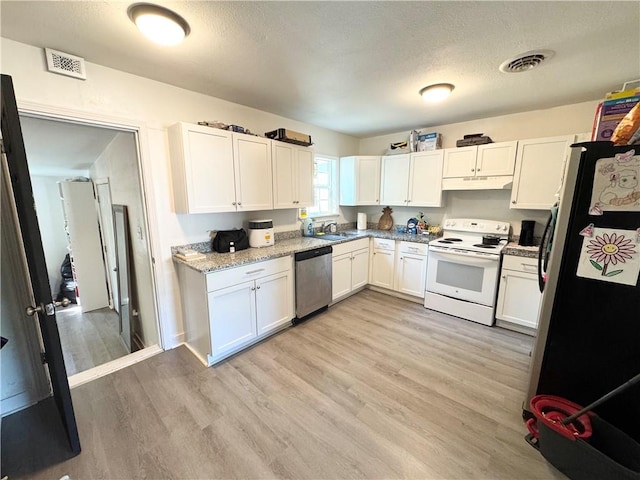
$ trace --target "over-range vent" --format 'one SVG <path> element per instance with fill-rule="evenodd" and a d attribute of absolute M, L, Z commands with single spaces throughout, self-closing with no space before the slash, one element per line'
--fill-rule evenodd
<path fill-rule="evenodd" d="M 48 71 L 55 73 L 85 80 L 86 78 L 85 63 L 83 58 L 47 48 L 45 49 Z"/>
<path fill-rule="evenodd" d="M 530 70 L 538 66 L 543 62 L 551 58 L 554 54 L 554 52 L 550 50 L 539 50 L 537 51 L 531 51 L 521 54 L 502 63 L 499 68 L 500 71 L 506 73 L 518 73 Z"/>

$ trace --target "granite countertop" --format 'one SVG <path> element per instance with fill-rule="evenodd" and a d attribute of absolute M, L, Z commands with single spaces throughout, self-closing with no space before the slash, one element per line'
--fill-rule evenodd
<path fill-rule="evenodd" d="M 199 260 L 185 261 L 173 255 L 173 262 L 185 265 L 204 274 L 252 263 L 281 257 L 304 251 L 311 250 L 322 246 L 333 245 L 350 241 L 360 238 L 372 237 L 421 243 L 426 243 L 438 237 L 434 235 L 422 235 L 402 234 L 395 231 L 369 230 L 347 230 L 343 232 L 350 236 L 337 240 L 327 240 L 316 237 L 298 237 L 287 239 L 277 240 L 273 246 L 257 248 L 250 248 L 234 253 L 219 253 L 211 251 L 210 242 L 203 242 L 199 244 L 172 247 L 172 252 L 184 247 L 195 248 L 205 254 L 205 258 Z M 202 248 L 207 245 L 206 250 Z"/>
<path fill-rule="evenodd" d="M 509 255 L 522 257 L 533 258 L 537 258 L 539 246 L 520 246 L 517 242 L 513 241 L 507 244 L 502 251 L 502 255 Z"/>

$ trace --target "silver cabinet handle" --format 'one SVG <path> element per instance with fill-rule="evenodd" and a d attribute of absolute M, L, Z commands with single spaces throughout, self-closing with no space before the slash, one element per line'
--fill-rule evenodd
<path fill-rule="evenodd" d="M 256 289 L 257 288 L 253 287 L 252 286 L 251 291 L 255 291 Z"/>
<path fill-rule="evenodd" d="M 264 268 L 262 268 L 260 269 L 244 272 L 248 275 L 258 273 L 264 271 Z"/>
<path fill-rule="evenodd" d="M 516 201 L 514 200 L 510 203 L 515 204 L 516 204 Z"/>
<path fill-rule="evenodd" d="M 232 205 L 234 205 L 234 206 L 238 204 L 235 202 L 233 202 Z"/>
<path fill-rule="evenodd" d="M 476 170 L 473 168 L 472 167 L 471 172 L 474 172 Z"/>
<path fill-rule="evenodd" d="M 261 288 L 259 284 L 256 288 L 256 289 L 260 289 Z"/>

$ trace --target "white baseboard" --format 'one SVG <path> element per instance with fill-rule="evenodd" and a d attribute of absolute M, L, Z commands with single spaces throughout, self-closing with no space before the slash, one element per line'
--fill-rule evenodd
<path fill-rule="evenodd" d="M 399 298 L 416 303 L 422 304 L 424 301 L 424 297 L 417 297 L 381 287 L 376 286 L 372 285 L 367 285 L 367 289 L 385 294 Z"/>

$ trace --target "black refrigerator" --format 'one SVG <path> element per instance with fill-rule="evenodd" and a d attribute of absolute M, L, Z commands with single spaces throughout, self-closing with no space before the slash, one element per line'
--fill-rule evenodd
<path fill-rule="evenodd" d="M 640 145 L 633 147 L 614 147 L 611 142 L 588 142 L 574 145 L 568 162 L 555 220 L 540 310 L 538 331 L 531 356 L 529 384 L 523 408 L 525 416 L 529 413 L 529 401 L 535 394 L 559 395 L 584 407 L 640 373 L 640 289 L 638 280 L 640 265 Z M 593 410 L 602 418 L 640 442 L 640 383 Z M 542 249 L 546 250 L 547 243 L 543 242 Z"/>

